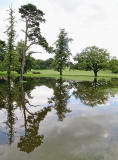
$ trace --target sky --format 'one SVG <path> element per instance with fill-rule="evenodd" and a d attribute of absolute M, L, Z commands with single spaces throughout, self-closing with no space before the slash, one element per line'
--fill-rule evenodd
<path fill-rule="evenodd" d="M 70 49 L 73 57 L 78 53 L 79 53 L 86 47 L 94 45 L 98 46 L 98 47 L 107 49 L 111 56 L 115 56 L 118 58 L 117 50 L 118 42 L 118 0 L 63 0 L 0 0 L 0 39 L 4 39 L 7 38 L 4 32 L 6 28 L 8 22 L 7 17 L 8 19 L 8 9 L 11 4 L 15 11 L 15 15 L 17 23 L 16 26 L 17 33 L 16 40 L 17 41 L 24 38 L 22 33 L 21 31 L 24 27 L 20 20 L 20 16 L 18 12 L 18 8 L 22 5 L 24 4 L 31 3 L 37 6 L 37 8 L 41 9 L 45 14 L 46 23 L 42 24 L 41 25 L 41 29 L 42 33 L 49 43 L 51 46 L 57 39 L 57 37 L 59 33 L 60 28 L 65 28 L 66 32 L 68 33 L 68 37 L 73 39 L 73 41 L 70 45 Z M 33 50 L 42 52 L 42 54 L 36 53 L 38 54 L 34 54 L 35 59 L 46 59 L 50 57 L 52 57 L 52 55 L 46 53 L 42 48 L 38 46 L 35 46 L 31 49 Z"/>

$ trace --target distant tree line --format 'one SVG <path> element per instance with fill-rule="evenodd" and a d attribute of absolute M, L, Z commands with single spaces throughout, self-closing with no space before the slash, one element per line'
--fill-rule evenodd
<path fill-rule="evenodd" d="M 23 29 L 24 36 L 24 40 L 18 41 L 20 42 L 15 43 L 16 39 L 15 23 L 14 12 L 12 8 L 9 9 L 9 24 L 6 31 L 7 37 L 7 41 L 0 40 L 0 71 L 7 71 L 8 77 L 8 79 L 11 75 L 11 71 L 15 71 L 19 73 L 20 75 L 20 80 L 23 80 L 23 74 L 28 71 L 32 69 L 36 70 L 45 69 L 52 69 L 57 70 L 60 74 L 60 76 L 62 76 L 63 70 L 68 67 L 69 69 L 86 70 L 88 71 L 91 70 L 94 72 L 95 77 L 97 77 L 97 73 L 101 70 L 106 69 L 108 69 L 112 71 L 112 73 L 118 73 L 118 60 L 114 57 L 111 58 L 110 55 L 106 49 L 100 48 L 96 46 L 91 46 L 87 47 L 84 49 L 74 57 L 73 58 L 74 62 L 70 62 L 70 57 L 72 54 L 69 48 L 69 44 L 72 40 L 73 39 L 69 38 L 67 33 L 64 29 L 60 29 L 60 31 L 57 39 L 53 46 L 49 46 L 48 42 L 46 40 L 42 35 L 41 31 L 40 24 L 45 22 L 44 15 L 43 11 L 40 10 L 35 6 L 31 4 L 26 4 L 28 5 L 24 5 L 19 8 L 19 13 L 21 14 L 21 18 L 23 22 L 25 25 Z M 38 45 L 43 47 L 48 53 L 52 53 L 54 56 L 54 58 L 50 58 L 46 60 L 37 59 L 39 60 L 37 60 L 33 58 L 33 53 L 37 53 L 29 49 L 34 45 Z M 40 51 L 39 54 L 41 54 Z"/>

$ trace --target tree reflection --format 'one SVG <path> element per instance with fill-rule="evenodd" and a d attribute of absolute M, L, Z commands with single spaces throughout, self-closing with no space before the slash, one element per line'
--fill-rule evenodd
<path fill-rule="evenodd" d="M 13 141 L 14 131 L 14 126 L 15 122 L 14 107 L 15 107 L 13 103 L 14 102 L 13 97 L 12 93 L 13 95 L 11 83 L 11 79 L 8 79 L 8 97 L 7 104 L 8 102 L 7 107 L 7 122 L 6 123 L 9 129 L 9 142 L 11 145 Z"/>
<path fill-rule="evenodd" d="M 6 123 L 5 121 L 7 127 L 8 133 L 8 138 L 9 144 L 12 144 L 14 135 L 15 130 L 14 132 L 15 117 L 14 110 L 15 110 L 14 99 L 14 90 L 13 83 L 11 79 L 6 80 L 8 81 L 4 80 L 1 80 L 0 87 L 0 109 L 4 109 L 8 112 L 6 112 L 7 114 L 7 118 Z"/>
<path fill-rule="evenodd" d="M 28 103 L 28 99 L 27 101 L 25 97 L 24 87 L 23 89 L 23 85 L 21 82 L 21 99 L 22 105 L 24 116 L 24 120 L 25 132 L 24 136 L 22 136 L 20 137 L 20 141 L 17 145 L 21 152 L 22 151 L 28 153 L 32 152 L 35 148 L 39 146 L 43 143 L 43 139 L 44 137 L 43 135 L 39 135 L 38 133 L 41 120 L 42 121 L 43 121 L 49 111 L 51 111 L 51 108 L 50 107 L 46 107 L 44 108 L 40 111 L 33 113 L 28 110 L 26 106 L 26 103 Z M 29 114 L 28 115 L 28 116 L 25 115 Z"/>
<path fill-rule="evenodd" d="M 78 98 L 85 104 L 93 107 L 94 106 L 105 104 L 110 96 L 114 96 L 116 94 L 117 90 L 117 89 L 113 90 L 116 92 L 112 92 L 112 87 L 113 88 L 117 88 L 118 84 L 117 80 L 108 81 L 95 79 L 93 82 L 83 81 L 85 82 L 69 81 L 65 81 L 61 78 L 57 80 L 55 79 L 42 78 L 40 79 L 32 79 L 34 80 L 29 79 L 26 83 L 20 83 L 16 81 L 18 80 L 13 80 L 1 81 L 0 84 L 0 107 L 1 111 L 2 109 L 6 110 L 7 115 L 6 122 L 8 132 L 8 136 L 9 144 L 12 144 L 14 139 L 15 133 L 15 129 L 14 125 L 18 119 L 15 114 L 15 110 L 20 111 L 23 113 L 23 119 L 24 135 L 21 136 L 17 145 L 20 151 L 28 153 L 32 152 L 36 148 L 40 146 L 43 143 L 44 139 L 44 135 L 40 133 L 40 126 L 41 122 L 45 119 L 47 114 L 51 111 L 51 107 L 52 108 L 57 111 L 56 112 L 59 121 L 63 121 L 67 113 L 71 112 L 71 110 L 67 108 L 67 104 L 70 97 L 70 89 L 73 88 L 73 92 L 72 94 L 77 98 Z M 31 93 L 35 88 L 35 86 L 42 86 L 42 85 L 47 87 L 53 89 L 53 95 L 49 100 L 47 106 L 42 109 L 39 108 L 40 100 L 38 105 L 36 105 L 30 104 L 30 100 L 33 98 Z M 35 111 L 34 113 L 34 108 L 35 108 L 38 107 L 37 112 Z"/>
<path fill-rule="evenodd" d="M 40 125 L 40 122 L 43 121 L 47 114 L 47 113 L 51 111 L 51 107 L 45 107 L 41 110 L 34 113 L 33 113 L 28 109 L 27 104 L 30 106 L 35 107 L 39 106 L 37 105 L 38 106 L 31 105 L 28 100 L 34 97 L 31 97 L 31 92 L 35 87 L 41 81 L 33 79 L 32 81 L 28 81 L 27 83 L 20 83 L 16 81 L 18 80 L 12 81 L 11 79 L 7 80 L 2 80 L 2 83 L 0 83 L 1 87 L 0 88 L 0 109 L 6 109 L 7 113 L 7 117 L 6 124 L 9 131 L 8 132 L 8 136 L 9 144 L 12 144 L 15 131 L 14 132 L 15 116 L 15 109 L 17 109 L 19 107 L 22 112 L 23 110 L 24 124 L 25 132 L 24 136 L 21 136 L 20 141 L 18 144 L 18 148 L 20 148 L 20 150 L 28 153 L 32 152 L 34 149 L 43 143 L 43 139 L 44 137 L 43 135 L 39 135 L 38 133 Z M 42 82 L 39 84 L 42 85 Z"/>
<path fill-rule="evenodd" d="M 82 102 L 83 103 L 85 104 L 93 107 L 93 106 L 105 104 L 107 101 L 109 97 L 109 93 L 106 89 L 110 88 L 110 83 L 109 81 L 101 80 L 97 81 L 97 79 L 93 79 L 95 80 L 92 82 L 87 81 L 81 82 L 74 82 L 73 85 L 75 89 L 73 92 L 73 93 L 77 99 L 78 97 Z"/>
<path fill-rule="evenodd" d="M 67 82 L 63 81 L 61 77 L 59 77 L 61 78 L 57 80 L 55 86 L 53 88 L 54 92 L 54 96 L 49 100 L 49 103 L 51 103 L 56 111 L 57 115 L 58 115 L 58 119 L 59 121 L 63 121 L 63 120 L 65 117 L 66 113 L 72 112 L 71 111 L 71 110 L 67 108 L 67 103 L 70 97 L 69 94 L 69 84 Z"/>
<path fill-rule="evenodd" d="M 40 111 L 33 113 L 27 109 L 26 104 L 30 104 L 29 103 L 28 99 L 26 99 L 26 92 L 24 92 L 24 88 L 22 83 L 21 86 L 21 100 L 20 100 L 24 115 L 24 120 L 25 132 L 24 136 L 21 136 L 20 138 L 20 142 L 18 143 L 18 147 L 20 150 L 25 152 L 28 153 L 32 152 L 36 147 L 40 146 L 43 142 L 44 136 L 39 134 L 38 133 L 40 125 L 40 122 L 46 117 L 47 113 L 51 111 L 51 107 L 55 107 L 54 108 L 57 112 L 58 118 L 61 122 L 65 117 L 65 114 L 71 111 L 69 110 L 71 109 L 67 109 L 67 102 L 70 97 L 69 94 L 68 84 L 63 81 L 62 78 L 61 78 L 56 81 L 54 79 L 52 84 L 49 80 L 47 84 L 46 81 L 45 81 L 41 83 L 41 80 L 39 84 L 46 83 L 46 86 L 54 89 L 54 96 L 49 100 L 50 104 L 50 106 L 49 107 L 45 107 Z"/>
<path fill-rule="evenodd" d="M 28 153 L 32 152 L 36 147 L 40 146 L 43 142 L 44 135 L 39 135 L 38 132 L 40 124 L 40 123 L 45 117 L 50 110 L 51 110 L 50 107 L 46 107 L 48 108 L 45 108 L 39 112 L 38 113 L 30 114 L 27 118 L 25 124 L 26 125 L 25 128 L 25 135 L 20 137 L 20 142 L 18 144 L 18 149 L 19 147 L 21 152 L 22 151 Z"/>

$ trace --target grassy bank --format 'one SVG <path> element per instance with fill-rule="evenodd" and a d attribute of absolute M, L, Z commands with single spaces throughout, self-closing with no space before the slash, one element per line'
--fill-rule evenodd
<path fill-rule="evenodd" d="M 70 71 L 67 69 L 63 71 L 63 77 L 64 79 L 73 80 L 92 80 L 94 79 L 94 75 L 92 71 L 84 71 L 72 70 Z M 24 74 L 24 77 L 30 77 L 34 78 L 45 77 L 50 77 L 59 78 L 59 72 L 52 70 L 38 70 L 38 71 L 31 71 Z M 105 78 L 103 79 L 118 78 L 118 74 L 114 74 L 110 72 L 112 71 L 101 71 L 99 72 L 98 73 L 98 79 Z M 0 76 L 2 77 L 7 76 L 7 72 L 0 72 Z M 19 77 L 19 74 L 15 72 L 12 72 L 12 76 L 17 77 Z M 39 72 L 40 72 L 40 74 L 36 74 Z M 34 74 L 33 72 L 34 72 L 36 73 Z"/>
<path fill-rule="evenodd" d="M 92 80 L 94 79 L 94 75 L 92 71 L 84 71 L 72 70 L 70 71 L 66 69 L 66 70 L 63 71 L 63 77 L 64 79 L 77 80 L 85 79 L 86 80 Z M 24 73 L 24 77 L 52 77 L 59 78 L 59 72 L 52 70 L 41 70 L 37 72 L 40 72 L 40 74 L 33 74 L 33 72 L 32 71 L 25 74 Z M 99 72 L 98 73 L 98 79 L 101 78 L 109 79 L 112 78 L 118 78 L 118 74 L 114 74 L 110 72 L 112 71 L 101 71 Z"/>

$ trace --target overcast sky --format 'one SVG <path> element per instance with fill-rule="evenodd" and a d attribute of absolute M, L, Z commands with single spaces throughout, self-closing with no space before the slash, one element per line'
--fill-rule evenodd
<path fill-rule="evenodd" d="M 46 38 L 50 45 L 51 45 L 56 41 L 58 33 L 60 28 L 65 28 L 66 32 L 68 32 L 68 36 L 74 40 L 70 45 L 71 53 L 72 51 L 73 56 L 77 54 L 75 53 L 81 52 L 81 50 L 88 46 L 96 45 L 96 46 L 107 49 L 110 53 L 111 56 L 116 56 L 118 57 L 118 21 L 118 0 L 0 0 L 0 39 L 4 39 L 5 37 L 6 36 L 2 33 L 5 31 L 7 21 L 5 20 L 8 16 L 8 12 L 6 12 L 6 11 L 11 4 L 15 10 L 15 14 L 18 24 L 16 28 L 18 32 L 17 33 L 17 37 L 16 41 L 22 38 L 22 34 L 20 31 L 22 27 L 21 23 L 19 19 L 18 10 L 19 7 L 24 4 L 31 3 L 35 5 L 45 13 L 45 15 L 46 23 L 45 23 L 41 25 L 42 33 Z M 34 56 L 35 58 L 39 58 L 46 59 L 50 57 L 49 54 L 36 54 Z M 40 50 L 44 53 L 46 53 L 40 48 L 38 47 L 32 48 L 36 50 Z"/>

